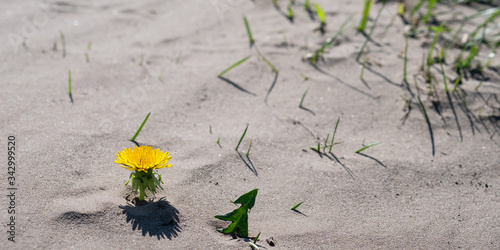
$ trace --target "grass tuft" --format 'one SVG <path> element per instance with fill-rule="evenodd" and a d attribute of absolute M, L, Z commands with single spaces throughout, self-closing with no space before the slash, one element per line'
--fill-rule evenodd
<path fill-rule="evenodd" d="M 130 141 L 135 141 L 135 140 L 141 131 L 143 127 L 148 119 L 151 113 L 150 111 L 139 128 L 136 133 Z"/>

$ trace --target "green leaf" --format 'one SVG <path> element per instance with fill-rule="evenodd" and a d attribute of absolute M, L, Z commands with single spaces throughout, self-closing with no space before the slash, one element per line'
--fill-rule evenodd
<path fill-rule="evenodd" d="M 232 223 L 226 228 L 222 230 L 222 233 L 237 233 L 243 237 L 248 237 L 248 210 L 252 209 L 255 203 L 255 200 L 259 189 L 255 189 L 241 196 L 235 201 L 232 203 L 237 204 L 241 204 L 241 207 L 225 215 L 219 215 L 215 216 L 215 218 L 228 221 L 232 221 Z"/>

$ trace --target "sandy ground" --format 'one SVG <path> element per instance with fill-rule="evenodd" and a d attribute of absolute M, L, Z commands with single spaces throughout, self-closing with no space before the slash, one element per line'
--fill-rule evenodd
<path fill-rule="evenodd" d="M 362 9 L 362 1 L 318 1 L 326 11 L 328 25 L 324 37 L 313 30 L 319 26 L 299 5 L 294 7 L 296 17 L 292 23 L 267 1 L 220 0 L 62 1 L 10 1 L 0 3 L 1 46 L 0 136 L 2 165 L 2 246 L 11 249 L 135 249 L 140 248 L 185 249 L 249 249 L 248 240 L 218 233 L 216 229 L 228 224 L 213 217 L 236 208 L 230 201 L 255 188 L 259 189 L 256 204 L 249 216 L 249 234 L 254 237 L 261 232 L 258 245 L 264 249 L 500 249 L 500 126 L 494 96 L 500 93 L 499 76 L 493 68 L 485 71 L 489 79 L 475 92 L 479 80 L 471 79 L 460 86 L 466 96 L 467 108 L 457 93 L 451 97 L 456 116 L 447 100 L 438 66 L 433 69 L 440 106 L 435 110 L 426 84 L 417 76 L 417 91 L 412 78 L 419 70 L 422 54 L 427 51 L 430 38 L 410 39 L 408 57 L 409 91 L 403 80 L 404 25 L 399 17 L 393 18 L 398 6 L 394 3 L 387 4 L 363 59 L 369 55 L 363 83 L 359 78 L 360 66 L 354 59 L 366 37 L 351 29 L 338 39 L 336 46 L 328 49 L 317 69 L 302 60 L 311 49 L 315 49 L 336 32 L 341 23 L 354 13 L 352 24 L 357 26 Z M 124 186 L 130 172 L 113 163 L 116 152 L 135 145 L 129 141 L 149 111 L 151 116 L 137 139 L 138 143 L 154 146 L 171 153 L 173 168 L 159 170 L 165 181 L 164 190 L 145 206 L 137 206 L 130 202 L 129 187 Z M 8 215 L 7 150 L 8 136 L 16 137 L 16 243 L 8 241 Z M 333 147 L 332 154 L 319 154 L 309 148 L 331 135 L 338 117 L 340 121 L 335 140 L 344 142 Z M 248 17 L 258 50 L 280 70 L 278 76 L 257 55 L 255 47 L 250 48 L 242 17 Z M 473 7 L 439 5 L 437 9 L 444 13 L 473 13 Z M 227 82 L 216 77 L 222 70 L 248 55 L 253 55 L 248 61 L 226 74 Z M 419 92 L 430 118 L 435 150 L 434 157 L 429 127 L 415 97 Z M 247 123 L 249 127 L 238 153 L 234 150 Z M 68 95 L 68 69 L 72 74 L 72 103 Z M 371 12 L 368 27 L 372 25 L 380 4 L 375 4 Z M 380 144 L 356 154 L 363 142 Z M 411 110 L 405 122 L 406 104 L 402 97 L 411 100 Z M 59 31 L 64 34 L 67 52 L 64 57 Z M 302 110 L 298 106 L 305 89 L 309 89 Z M 452 23 L 453 14 L 441 14 L 438 18 Z M 457 78 L 449 63 L 445 69 L 450 78 Z M 302 200 L 298 213 L 289 209 Z M 245 157 L 251 139 L 251 156 Z M 265 241 L 272 237 L 275 247 Z M 450 58 L 459 51 L 449 51 Z"/>

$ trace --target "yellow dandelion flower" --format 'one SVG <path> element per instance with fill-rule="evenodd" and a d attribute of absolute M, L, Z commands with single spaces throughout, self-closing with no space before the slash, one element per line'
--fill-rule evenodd
<path fill-rule="evenodd" d="M 116 153 L 117 158 L 114 162 L 129 170 L 134 171 L 140 171 L 147 172 L 150 170 L 165 168 L 171 167 L 172 165 L 168 163 L 172 156 L 169 156 L 169 151 L 163 152 L 159 149 L 155 149 L 149 146 L 140 146 L 142 147 L 126 148 L 117 154 Z"/>

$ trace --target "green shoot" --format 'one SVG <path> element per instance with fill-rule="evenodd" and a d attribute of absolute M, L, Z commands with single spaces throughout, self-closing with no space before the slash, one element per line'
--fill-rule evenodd
<path fill-rule="evenodd" d="M 252 46 L 253 45 L 255 41 L 252 35 L 249 25 L 248 21 L 246 17 L 243 17 L 244 21 L 247 32 L 249 38 L 250 46 Z"/>
<path fill-rule="evenodd" d="M 150 111 L 139 128 L 136 133 L 130 141 L 135 141 L 136 137 L 138 136 L 142 129 L 149 117 L 151 113 Z"/>
<path fill-rule="evenodd" d="M 248 56 L 234 64 L 222 72 L 218 75 L 219 79 L 221 77 L 229 71 L 241 64 L 247 60 L 252 56 L 250 55 Z"/>
<path fill-rule="evenodd" d="M 398 5 L 398 14 L 399 16 L 403 16 L 405 11 L 404 6 L 404 5 L 401 1 Z"/>
<path fill-rule="evenodd" d="M 315 3 L 315 6 L 317 14 L 321 24 L 324 26 L 326 26 L 326 21 L 325 14 L 323 10 L 319 5 L 320 4 Z"/>
<path fill-rule="evenodd" d="M 72 82 L 71 73 L 70 69 L 68 73 L 69 77 L 68 79 L 69 87 L 69 94 L 71 97 L 72 93 Z"/>
<path fill-rule="evenodd" d="M 86 62 L 89 63 L 89 57 L 88 52 L 85 52 Z"/>
<path fill-rule="evenodd" d="M 444 70 L 442 61 L 440 61 L 440 65 L 443 77 L 443 79 L 445 87 L 445 91 L 448 93 L 449 91 L 447 83 L 447 78 Z"/>
<path fill-rule="evenodd" d="M 278 0 L 273 0 L 273 4 L 275 7 L 279 7 L 278 4 Z"/>
<path fill-rule="evenodd" d="M 302 78 L 303 76 L 304 81 L 306 81 L 310 78 L 309 77 L 302 73 L 301 74 Z"/>
<path fill-rule="evenodd" d="M 310 12 L 311 11 L 310 6 L 310 1 L 309 0 L 305 0 L 305 2 L 304 6 L 306 10 L 306 11 Z"/>
<path fill-rule="evenodd" d="M 246 156 L 249 157 L 249 155 L 252 145 L 252 140 L 250 140 L 249 148 L 247 152 Z"/>
<path fill-rule="evenodd" d="M 291 5 L 288 5 L 287 10 L 288 10 L 287 17 L 291 20 L 293 20 L 294 16 L 294 13 L 291 7 Z"/>
<path fill-rule="evenodd" d="M 309 89 L 310 88 L 307 88 L 303 95 L 299 105 L 300 108 L 303 108 L 303 103 L 306 95 Z"/>
<path fill-rule="evenodd" d="M 238 149 L 247 131 L 249 125 L 247 122 L 247 125 L 239 141 L 235 150 L 238 151 Z"/>
<path fill-rule="evenodd" d="M 212 133 L 212 127 L 213 126 L 209 125 L 209 131 L 211 135 Z"/>
<path fill-rule="evenodd" d="M 237 209 L 236 209 L 231 212 L 224 215 L 218 215 L 214 217 L 218 219 L 232 222 L 228 227 L 221 230 L 221 232 L 227 234 L 232 233 L 236 233 L 242 237 L 248 237 L 248 210 L 252 209 L 255 203 L 256 197 L 259 189 L 255 189 L 239 197 L 236 201 L 231 203 L 242 205 Z"/>
<path fill-rule="evenodd" d="M 439 27 L 431 27 L 431 31 L 432 29 L 435 33 L 433 39 L 431 43 L 430 50 L 428 56 L 427 65 L 432 65 L 433 61 L 433 53 L 435 45 L 435 44 L 440 33 L 444 30 L 443 25 L 442 23 Z"/>
<path fill-rule="evenodd" d="M 360 24 L 357 29 L 357 30 L 361 32 L 365 32 L 366 22 L 367 22 L 370 9 L 372 2 L 372 0 L 364 0 L 364 7 L 362 17 Z"/>
<path fill-rule="evenodd" d="M 403 79 L 406 84 L 407 81 L 407 63 L 408 47 L 408 36 L 405 36 L 405 44 L 404 61 L 404 79 Z"/>
<path fill-rule="evenodd" d="M 339 117 L 336 123 L 336 125 L 333 133 L 331 142 L 330 144 L 329 153 L 331 153 L 333 145 L 334 145 L 334 140 L 335 136 L 338 126 L 338 125 L 340 121 L 340 117 Z"/>
<path fill-rule="evenodd" d="M 335 40 L 336 39 L 349 29 L 349 27 L 346 27 L 349 21 L 352 19 L 353 15 L 349 16 L 340 27 L 336 34 L 332 37 L 327 39 L 326 43 L 319 49 L 315 52 L 314 56 L 310 58 L 310 63 L 315 63 L 326 48 L 332 44 Z"/>
<path fill-rule="evenodd" d="M 220 138 L 219 136 L 216 143 L 220 145 Z"/>
<path fill-rule="evenodd" d="M 60 37 L 62 45 L 63 57 L 67 56 L 66 55 L 66 50 L 65 37 L 63 33 L 61 32 L 63 31 L 59 31 L 60 33 Z"/>
<path fill-rule="evenodd" d="M 374 146 L 380 144 L 380 142 L 376 142 L 378 143 L 375 143 L 365 146 L 362 148 L 356 151 L 355 153 L 359 153 L 365 150 L 366 149 Z"/>
<path fill-rule="evenodd" d="M 254 240 L 253 243 L 256 244 L 260 236 L 261 232 L 260 231 Z"/>
<path fill-rule="evenodd" d="M 291 208 L 291 210 L 295 210 L 304 202 L 301 202 L 297 204 Z"/>

